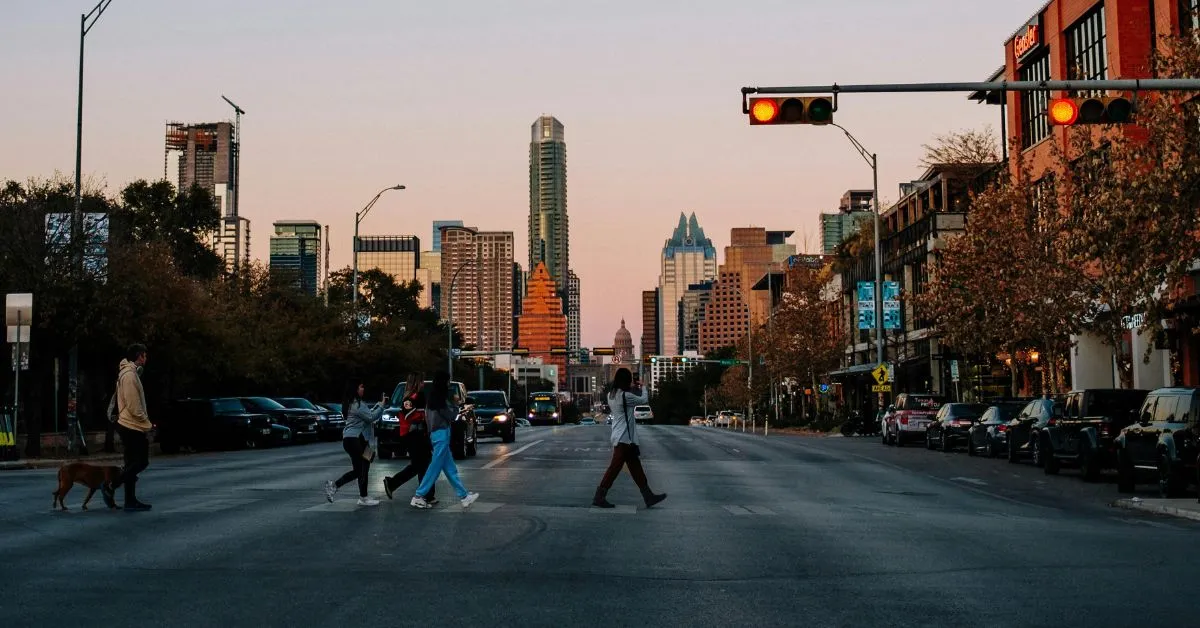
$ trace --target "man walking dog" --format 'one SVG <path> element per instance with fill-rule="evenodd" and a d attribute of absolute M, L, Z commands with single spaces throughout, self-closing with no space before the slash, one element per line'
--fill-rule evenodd
<path fill-rule="evenodd" d="M 124 458 L 124 468 L 115 482 L 105 484 L 102 489 L 106 504 L 113 505 L 115 490 L 123 486 L 125 490 L 124 510 L 128 512 L 149 511 L 151 506 L 137 500 L 136 489 L 139 473 L 147 468 L 149 460 L 149 444 L 148 433 L 153 427 L 148 417 L 143 386 L 139 376 L 147 360 L 147 350 L 144 345 L 135 344 L 130 346 L 120 364 L 116 395 L 118 418 L 117 427 L 122 443 Z"/>

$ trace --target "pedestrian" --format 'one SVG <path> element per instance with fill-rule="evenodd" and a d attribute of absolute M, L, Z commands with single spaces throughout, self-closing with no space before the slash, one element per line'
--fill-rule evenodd
<path fill-rule="evenodd" d="M 102 485 L 102 495 L 107 506 L 115 506 L 115 490 L 124 486 L 124 511 L 129 512 L 149 511 L 152 506 L 138 500 L 136 494 L 137 476 L 149 466 L 149 433 L 153 427 L 148 415 L 141 375 L 148 358 L 147 348 L 141 344 L 133 344 L 128 348 L 124 359 L 120 362 L 116 396 L 118 417 L 117 428 L 122 445 L 124 464 L 121 474 L 114 483 Z"/>
<path fill-rule="evenodd" d="M 452 425 L 458 413 L 458 400 L 451 396 L 449 374 L 444 371 L 440 371 L 435 374 L 425 408 L 425 417 L 432 445 L 432 459 L 425 474 L 410 503 L 413 508 L 426 509 L 433 507 L 429 501 L 435 482 L 443 472 L 453 488 L 463 508 L 467 508 L 479 498 L 478 493 L 469 492 L 462 483 L 458 475 L 457 467 L 451 455 L 450 448 Z"/>
<path fill-rule="evenodd" d="M 423 481 L 432 458 L 432 446 L 425 416 L 425 397 L 423 392 L 424 374 L 413 373 L 407 380 L 402 406 L 403 415 L 400 420 L 400 429 L 410 463 L 394 476 L 384 478 L 384 486 L 387 497 L 392 500 L 394 491 L 415 476 L 419 482 Z M 435 494 L 435 487 L 431 486 L 425 500 L 432 506 L 438 503 Z"/>
<path fill-rule="evenodd" d="M 326 500 L 332 503 L 337 490 L 344 485 L 357 480 L 359 492 L 358 506 L 375 506 L 379 504 L 379 500 L 369 497 L 367 493 L 369 469 L 375 454 L 377 443 L 373 427 L 381 420 L 384 408 L 382 400 L 369 407 L 363 399 L 365 387 L 361 381 L 352 379 L 344 406 L 346 424 L 343 431 L 343 447 L 351 459 L 352 469 L 335 481 L 327 481 L 325 487 Z"/>
<path fill-rule="evenodd" d="M 664 500 L 668 495 L 652 493 L 640 460 L 640 450 L 636 421 L 632 417 L 634 407 L 649 403 L 649 392 L 643 390 L 640 380 L 635 382 L 630 369 L 620 368 L 616 373 L 607 399 L 614 417 L 611 427 L 611 441 L 614 453 L 594 496 L 593 505 L 602 508 L 614 508 L 613 504 L 607 501 L 606 496 L 623 467 L 627 467 L 632 478 L 642 494 L 646 506 L 650 507 Z"/>

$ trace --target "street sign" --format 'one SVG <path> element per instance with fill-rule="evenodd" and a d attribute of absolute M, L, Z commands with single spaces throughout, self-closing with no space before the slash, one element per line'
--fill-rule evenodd
<path fill-rule="evenodd" d="M 451 352 L 453 357 L 457 358 L 461 357 L 462 353 L 462 350 L 458 348 L 454 348 Z"/>
<path fill-rule="evenodd" d="M 11 361 L 13 370 L 15 373 L 19 363 L 21 371 L 28 371 L 30 367 L 29 358 L 30 360 L 30 344 L 23 342 L 20 345 L 12 344 L 12 357 Z M 18 346 L 20 350 L 20 355 L 18 359 Z"/>
<path fill-rule="evenodd" d="M 891 392 L 893 387 L 889 384 L 881 384 L 877 385 L 872 385 L 872 392 Z"/>
<path fill-rule="evenodd" d="M 874 329 L 876 325 L 875 318 L 875 309 L 874 284 L 871 282 L 859 281 L 857 287 L 858 315 L 858 329 Z"/>
<path fill-rule="evenodd" d="M 951 378 L 953 382 L 957 382 L 960 380 L 959 367 L 958 360 L 950 360 L 950 368 Z"/>
<path fill-rule="evenodd" d="M 821 383 L 823 384 L 819 384 L 819 391 L 823 394 L 824 394 L 828 393 L 830 389 L 830 385 L 825 383 Z"/>
<path fill-rule="evenodd" d="M 888 384 L 890 380 L 890 370 L 886 364 L 879 364 L 871 373 L 877 384 L 881 385 Z"/>
<path fill-rule="evenodd" d="M 733 366 L 739 364 L 739 360 L 733 359 L 721 359 L 719 362 L 721 366 Z"/>

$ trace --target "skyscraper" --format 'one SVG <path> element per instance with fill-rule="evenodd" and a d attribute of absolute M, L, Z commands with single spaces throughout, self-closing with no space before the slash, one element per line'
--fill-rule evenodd
<path fill-rule="evenodd" d="M 529 216 L 529 268 L 534 269 L 539 262 L 544 263 L 560 296 L 565 296 L 568 288 L 569 250 L 569 235 L 567 205 L 567 173 L 564 125 L 553 116 L 543 115 L 533 124 L 529 158 L 530 211 Z"/>
<path fill-rule="evenodd" d="M 169 121 L 166 126 L 164 160 L 164 179 L 172 182 L 181 193 L 195 185 L 208 191 L 213 197 L 220 216 L 220 226 L 209 238 L 211 246 L 225 262 L 227 271 L 236 273 L 239 267 L 248 261 L 248 243 L 249 221 L 240 217 L 236 200 L 238 192 L 239 143 L 233 123 L 225 122 L 190 124 Z"/>
<path fill-rule="evenodd" d="M 640 345 L 642 357 L 660 354 L 660 347 L 657 335 L 659 316 L 659 301 L 658 288 L 642 292 L 642 333 Z"/>
<path fill-rule="evenodd" d="M 704 318 L 707 305 L 711 299 L 715 282 L 711 280 L 689 285 L 687 290 L 680 299 L 679 315 L 680 335 L 682 353 L 691 352 L 699 352 L 700 325 Z"/>
<path fill-rule="evenodd" d="M 514 237 L 512 232 L 485 232 L 467 227 L 447 227 L 443 229 L 442 252 L 442 315 L 456 326 L 467 344 L 484 351 L 507 351 L 513 347 L 513 296 L 512 273 Z"/>
<path fill-rule="evenodd" d="M 872 208 L 873 190 L 847 190 L 839 201 L 839 211 L 835 213 L 820 213 L 821 224 L 822 253 L 826 255 L 836 254 L 838 246 L 856 233 L 863 223 L 873 218 Z"/>
<path fill-rule="evenodd" d="M 770 231 L 755 227 L 751 228 L 735 228 L 731 230 L 731 245 L 725 248 L 725 262 L 719 266 L 717 279 L 700 325 L 699 349 L 702 354 L 719 348 L 734 345 L 748 334 L 751 327 L 764 324 L 769 310 L 770 296 L 766 291 L 752 291 L 753 285 L 771 269 L 783 267 L 788 256 L 795 253 L 795 246 L 786 242 L 792 231 Z"/>
<path fill-rule="evenodd" d="M 567 340 L 567 318 L 563 313 L 562 299 L 558 296 L 555 285 L 546 268 L 544 263 L 539 262 L 530 274 L 518 324 L 519 329 L 518 346 L 528 349 L 530 358 L 541 358 L 546 365 L 558 365 L 556 370 L 560 388 L 565 387 L 567 372 L 565 355 L 551 355 L 551 349 L 560 347 L 565 348 Z"/>
<path fill-rule="evenodd" d="M 441 231 L 443 227 L 455 226 L 460 227 L 464 225 L 463 220 L 435 220 L 432 224 L 432 246 L 431 250 L 436 253 L 440 253 L 442 245 L 442 235 Z"/>
<path fill-rule="evenodd" d="M 317 221 L 305 220 L 279 221 L 274 223 L 274 235 L 270 239 L 269 269 L 272 275 L 285 278 L 303 293 L 315 296 L 320 286 L 322 249 L 321 226 Z"/>
<path fill-rule="evenodd" d="M 360 236 L 356 244 L 358 252 L 358 263 L 360 274 L 366 270 L 377 269 L 392 276 L 397 283 L 410 282 L 417 279 L 417 270 L 421 267 L 419 238 L 415 236 L 395 235 L 397 236 Z"/>
<path fill-rule="evenodd" d="M 572 270 L 568 270 L 569 278 L 567 296 L 568 338 L 568 348 L 571 356 L 579 356 L 581 344 L 581 288 L 579 276 Z"/>
<path fill-rule="evenodd" d="M 681 212 L 678 223 L 671 237 L 664 244 L 661 256 L 661 270 L 659 280 L 658 332 L 657 337 L 660 351 L 666 354 L 677 355 L 683 351 L 683 336 L 679 310 L 681 298 L 691 285 L 715 279 L 717 270 L 717 256 L 715 248 L 699 225 L 694 213 L 689 218 Z"/>

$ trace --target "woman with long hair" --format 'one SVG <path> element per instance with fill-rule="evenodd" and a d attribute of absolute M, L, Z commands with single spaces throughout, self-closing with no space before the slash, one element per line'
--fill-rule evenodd
<path fill-rule="evenodd" d="M 377 444 L 373 428 L 380 420 L 384 410 L 382 401 L 376 403 L 372 406 L 367 406 L 363 398 L 365 387 L 361 380 L 352 380 L 347 389 L 346 399 L 343 406 L 346 423 L 343 432 L 343 447 L 351 459 L 352 469 L 335 481 L 327 481 L 325 487 L 326 500 L 332 503 L 337 490 L 344 485 L 357 480 L 360 498 L 357 502 L 359 506 L 374 506 L 380 504 L 378 500 L 368 497 L 367 490 L 369 469 Z"/>
<path fill-rule="evenodd" d="M 424 373 L 412 373 L 408 378 L 402 403 L 402 414 L 400 418 L 401 436 L 404 440 L 410 463 L 396 474 L 383 480 L 385 492 L 388 498 L 392 499 L 394 491 L 413 477 L 417 477 L 419 482 L 423 481 L 432 458 L 432 445 L 425 419 L 425 397 L 423 391 Z M 431 487 L 425 500 L 431 505 L 436 505 L 435 488 Z"/>
<path fill-rule="evenodd" d="M 604 508 L 614 508 L 613 504 L 607 501 L 606 496 L 623 467 L 627 467 L 632 478 L 642 494 L 646 507 L 651 507 L 667 498 L 667 494 L 656 494 L 651 490 L 640 460 L 640 447 L 633 413 L 635 406 L 647 404 L 649 400 L 649 392 L 643 390 L 640 381 L 635 382 L 630 369 L 620 368 L 616 373 L 607 399 L 613 418 L 610 437 L 613 448 L 613 454 L 609 465 L 594 496 L 593 506 Z"/>
<path fill-rule="evenodd" d="M 457 467 L 451 455 L 449 446 L 451 438 L 452 424 L 458 413 L 457 399 L 451 398 L 449 374 L 444 371 L 438 371 L 433 378 L 429 396 L 426 401 L 425 417 L 429 432 L 433 450 L 430 464 L 410 503 L 412 507 L 422 509 L 432 508 L 428 498 L 439 475 L 444 472 L 463 508 L 467 508 L 478 499 L 479 495 L 468 491 L 463 485 L 458 475 Z"/>

